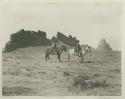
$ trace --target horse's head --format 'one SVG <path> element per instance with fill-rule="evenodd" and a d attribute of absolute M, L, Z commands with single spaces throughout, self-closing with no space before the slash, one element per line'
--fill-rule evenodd
<path fill-rule="evenodd" d="M 90 56 L 92 56 L 92 52 L 91 47 L 88 46 L 87 48 L 87 52 L 91 53 L 90 54 Z"/>
<path fill-rule="evenodd" d="M 91 47 L 90 47 L 87 45 L 84 49 L 85 52 L 90 52 L 91 54 Z"/>
<path fill-rule="evenodd" d="M 83 54 L 90 53 L 92 54 L 91 49 L 92 48 L 87 45 L 82 51 Z M 91 56 L 92 56 L 92 55 L 91 54 Z"/>
<path fill-rule="evenodd" d="M 91 47 L 87 46 L 87 51 L 90 52 L 91 52 Z"/>

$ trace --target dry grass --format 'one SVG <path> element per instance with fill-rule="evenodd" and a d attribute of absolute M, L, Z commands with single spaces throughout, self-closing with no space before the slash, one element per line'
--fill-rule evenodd
<path fill-rule="evenodd" d="M 28 47 L 30 48 L 19 49 L 13 52 L 5 53 L 4 52 L 2 56 L 3 76 L 3 81 L 2 79 L 3 85 L 3 95 L 7 96 L 18 95 L 33 95 L 37 96 L 42 95 L 42 96 L 55 95 L 85 95 L 89 96 L 92 95 L 96 96 L 98 95 L 102 96 L 107 95 L 105 96 L 117 95 L 121 95 L 121 57 L 120 52 L 93 52 L 92 56 L 91 57 L 88 53 L 87 55 L 84 59 L 86 63 L 80 63 L 80 61 L 79 57 L 72 56 L 71 59 L 68 63 L 66 52 L 61 57 L 62 62 L 60 64 L 58 61 L 56 56 L 51 56 L 50 60 L 46 62 L 45 59 L 45 52 L 46 48 L 40 47 Z"/>
<path fill-rule="evenodd" d="M 20 95 L 26 95 L 26 94 L 31 92 L 31 89 L 30 88 L 20 87 L 3 87 L 2 90 L 2 94 L 7 96 Z"/>
<path fill-rule="evenodd" d="M 85 75 L 87 76 L 83 76 L 81 75 L 77 77 L 74 79 L 73 87 L 79 87 L 80 90 L 92 88 L 104 87 L 108 87 L 110 85 L 108 84 L 106 79 L 99 78 L 95 78 Z"/>

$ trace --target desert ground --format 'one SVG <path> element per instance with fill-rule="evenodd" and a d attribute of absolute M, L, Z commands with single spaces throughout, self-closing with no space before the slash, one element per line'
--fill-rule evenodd
<path fill-rule="evenodd" d="M 2 92 L 3 96 L 56 96 L 75 96 L 73 95 L 80 96 L 117 96 L 121 95 L 121 52 L 115 51 L 94 51 L 92 52 L 92 56 L 88 53 L 84 58 L 85 63 L 80 63 L 80 58 L 76 56 L 72 56 L 70 61 L 69 62 L 67 58 L 67 54 L 65 51 L 61 56 L 61 62 L 59 63 L 56 56 L 51 56 L 49 61 L 45 62 L 45 51 L 47 47 L 30 47 L 26 48 L 22 48 L 15 50 L 16 51 L 6 53 L 2 53 Z"/>

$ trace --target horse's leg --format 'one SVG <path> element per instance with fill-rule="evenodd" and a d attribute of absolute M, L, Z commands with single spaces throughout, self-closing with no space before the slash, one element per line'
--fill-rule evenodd
<path fill-rule="evenodd" d="M 60 57 L 60 53 L 58 57 L 59 57 L 59 62 L 61 62 Z"/>
<path fill-rule="evenodd" d="M 84 62 L 83 59 L 83 54 L 81 53 L 80 57 L 81 55 L 81 62 L 83 63 Z"/>
<path fill-rule="evenodd" d="M 47 58 L 49 61 L 49 57 L 50 53 L 48 53 Z"/>
<path fill-rule="evenodd" d="M 68 54 L 68 62 L 70 59 L 70 54 Z"/>
<path fill-rule="evenodd" d="M 81 62 L 83 63 L 84 62 L 83 59 L 83 54 L 81 57 Z"/>
<path fill-rule="evenodd" d="M 48 49 L 46 52 L 45 58 L 47 62 L 48 58 L 49 60 L 50 53 Z"/>
<path fill-rule="evenodd" d="M 46 51 L 45 58 L 47 62 L 48 55 Z"/>
<path fill-rule="evenodd" d="M 57 55 L 59 62 L 61 62 L 60 59 L 60 54 L 57 54 Z"/>

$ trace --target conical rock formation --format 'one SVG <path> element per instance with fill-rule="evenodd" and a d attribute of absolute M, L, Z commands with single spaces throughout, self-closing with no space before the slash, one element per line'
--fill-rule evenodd
<path fill-rule="evenodd" d="M 105 39 L 101 39 L 99 44 L 97 48 L 97 50 L 104 50 L 102 51 L 107 50 L 112 50 L 112 49 L 108 43 L 107 43 Z"/>

